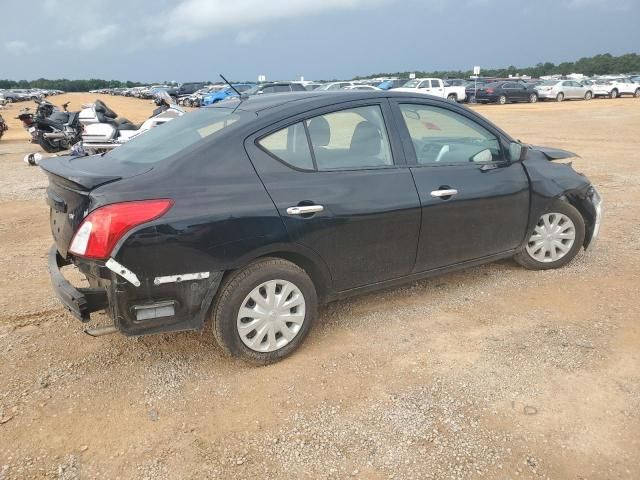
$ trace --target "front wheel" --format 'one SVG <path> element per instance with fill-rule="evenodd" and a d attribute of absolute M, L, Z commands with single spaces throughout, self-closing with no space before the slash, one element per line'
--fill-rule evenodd
<path fill-rule="evenodd" d="M 538 100 L 538 96 L 535 94 L 531 94 L 529 97 L 529 103 L 536 103 Z"/>
<path fill-rule="evenodd" d="M 308 333 L 315 319 L 317 306 L 317 298 L 315 286 L 306 272 L 293 263 L 277 258 L 267 258 L 256 262 L 233 274 L 221 288 L 212 311 L 213 331 L 217 341 L 224 350 L 231 355 L 252 363 L 262 365 L 278 361 L 290 354 L 299 347 Z"/>
<path fill-rule="evenodd" d="M 577 254 L 583 244 L 585 236 L 585 225 L 583 217 L 575 207 L 563 201 L 556 201 L 547 212 L 541 215 L 524 249 L 513 257 L 518 263 L 528 269 L 539 270 L 559 268 L 570 262 Z"/>
<path fill-rule="evenodd" d="M 611 99 L 614 99 L 618 97 L 618 91 L 615 89 L 613 89 L 610 93 L 610 95 L 609 95 Z"/>
<path fill-rule="evenodd" d="M 593 97 L 593 95 L 591 91 L 588 91 L 585 93 L 584 100 L 591 100 Z"/>
<path fill-rule="evenodd" d="M 562 102 L 564 99 L 564 94 L 561 92 L 557 94 L 556 99 L 557 102 Z"/>
<path fill-rule="evenodd" d="M 636 90 L 634 94 L 635 99 L 636 98 L 640 98 L 640 88 Z"/>

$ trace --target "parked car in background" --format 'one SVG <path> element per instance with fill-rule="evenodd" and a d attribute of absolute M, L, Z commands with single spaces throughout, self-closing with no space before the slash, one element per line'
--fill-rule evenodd
<path fill-rule="evenodd" d="M 355 85 L 355 82 L 348 81 L 344 81 L 342 82 L 334 82 L 326 83 L 322 85 L 315 89 L 317 91 L 331 91 L 340 90 L 347 86 L 350 86 Z"/>
<path fill-rule="evenodd" d="M 10 90 L 4 90 L 0 92 L 0 93 L 7 103 L 19 102 L 20 101 L 25 101 L 29 99 L 17 91 L 8 89 Z"/>
<path fill-rule="evenodd" d="M 431 78 L 417 78 L 407 82 L 401 87 L 392 90 L 402 92 L 427 94 L 446 99 L 450 101 L 461 102 L 465 100 L 466 96 L 465 86 L 445 86 L 443 79 Z"/>
<path fill-rule="evenodd" d="M 462 79 L 443 79 L 445 86 L 461 86 L 466 87 L 468 83 L 468 80 Z"/>
<path fill-rule="evenodd" d="M 318 88 L 323 85 L 323 83 L 315 82 L 305 82 L 304 85 L 305 90 L 310 91 L 312 91 Z"/>
<path fill-rule="evenodd" d="M 594 96 L 598 97 L 602 97 L 606 96 L 610 98 L 616 98 L 625 95 L 631 95 L 640 98 L 640 85 L 634 82 L 628 77 L 620 77 L 616 78 L 604 78 L 596 80 L 593 90 Z"/>
<path fill-rule="evenodd" d="M 491 79 L 479 79 L 475 80 L 470 80 L 465 87 L 465 98 L 468 103 L 476 103 L 476 98 L 475 98 L 477 90 L 478 89 L 490 83 L 494 83 L 495 80 Z"/>
<path fill-rule="evenodd" d="M 401 87 L 406 84 L 409 80 L 407 79 L 390 79 L 382 82 L 377 85 L 377 87 L 383 90 L 388 90 Z"/>
<path fill-rule="evenodd" d="M 591 86 L 588 86 L 574 80 L 547 80 L 536 86 L 535 89 L 540 99 L 548 99 L 560 102 L 564 100 L 576 99 L 591 100 L 593 97 L 593 91 Z"/>
<path fill-rule="evenodd" d="M 168 88 L 167 92 L 169 95 L 176 98 L 182 96 L 186 95 L 190 95 L 194 93 L 201 88 L 205 87 L 205 82 L 189 82 L 187 83 L 183 83 L 176 87 Z"/>
<path fill-rule="evenodd" d="M 202 100 L 202 106 L 212 105 L 218 102 L 226 99 L 232 97 L 236 97 L 238 96 L 235 90 L 236 90 L 243 93 L 255 86 L 255 84 L 241 83 L 237 83 L 233 84 L 234 89 L 230 88 L 232 87 L 226 86 L 221 89 L 204 96 Z"/>
<path fill-rule="evenodd" d="M 347 86 L 343 88 L 343 90 L 347 90 L 366 91 L 380 91 L 381 89 L 375 86 L 371 85 L 350 85 L 352 86 Z"/>
<path fill-rule="evenodd" d="M 512 102 L 525 102 L 534 103 L 538 101 L 538 94 L 534 88 L 522 82 L 510 81 L 501 81 L 487 84 L 478 89 L 476 95 L 476 101 L 479 103 L 498 103 L 503 105 Z"/>
<path fill-rule="evenodd" d="M 229 99 L 234 108 L 216 106 L 189 113 L 106 154 L 103 158 L 61 156 L 44 159 L 40 164 L 48 178 L 47 197 L 53 242 L 47 261 L 55 293 L 69 311 L 86 323 L 94 312 L 106 310 L 113 324 L 86 330 L 91 335 L 119 332 L 130 335 L 202 329 L 209 318 L 214 337 L 226 352 L 258 365 L 274 362 L 292 353 L 303 341 L 314 322 L 319 304 L 513 256 L 525 268 L 537 270 L 563 267 L 598 236 L 602 201 L 589 180 L 566 164 L 552 161 L 573 156 L 572 152 L 524 145 L 475 112 L 442 99 L 417 94 L 354 91 L 319 94 L 315 92 L 253 96 L 241 103 Z M 86 277 L 89 285 L 78 289 L 64 277 L 61 267 L 74 264 Z"/>
<path fill-rule="evenodd" d="M 306 91 L 305 87 L 301 83 L 297 82 L 269 82 L 267 83 L 259 84 L 243 92 L 247 95 L 254 95 L 274 93 L 282 93 L 296 91 Z"/>

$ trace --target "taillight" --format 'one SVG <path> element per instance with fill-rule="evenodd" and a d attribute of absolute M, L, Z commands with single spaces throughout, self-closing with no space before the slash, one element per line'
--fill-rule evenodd
<path fill-rule="evenodd" d="M 81 257 L 99 259 L 107 259 L 118 241 L 130 230 L 137 226 L 154 220 L 165 214 L 173 206 L 173 201 L 168 199 L 154 199 L 156 200 L 134 201 L 106 205 L 95 210 L 88 215 L 75 233 L 68 252 Z"/>
<path fill-rule="evenodd" d="M 487 93 L 491 94 L 494 93 L 494 89 L 492 88 L 487 88 L 486 90 L 486 94 Z"/>

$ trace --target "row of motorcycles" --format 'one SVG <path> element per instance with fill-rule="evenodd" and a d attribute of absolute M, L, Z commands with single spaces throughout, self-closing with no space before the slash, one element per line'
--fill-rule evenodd
<path fill-rule="evenodd" d="M 62 111 L 46 100 L 35 100 L 37 107 L 34 113 L 29 107 L 22 110 L 17 117 L 31 136 L 32 143 L 37 143 L 49 154 L 71 149 L 73 155 L 93 155 L 107 152 L 155 127 L 182 115 L 185 113 L 166 92 L 161 92 L 153 99 L 157 106 L 151 117 L 138 126 L 125 118 L 121 117 L 100 100 L 92 104 L 83 105 L 83 109 L 78 112 L 68 112 L 68 102 L 62 105 Z"/>

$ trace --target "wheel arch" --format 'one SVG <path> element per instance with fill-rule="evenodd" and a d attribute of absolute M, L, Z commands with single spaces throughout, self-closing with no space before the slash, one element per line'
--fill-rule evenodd
<path fill-rule="evenodd" d="M 590 243 L 595 225 L 595 212 L 591 203 L 581 190 L 569 190 L 558 197 L 558 200 L 564 201 L 576 208 L 583 218 L 585 225 L 585 237 L 583 245 L 585 249 Z"/>

